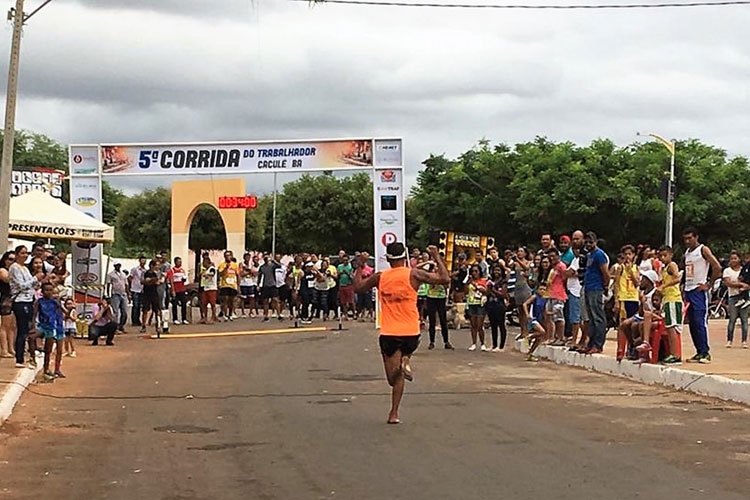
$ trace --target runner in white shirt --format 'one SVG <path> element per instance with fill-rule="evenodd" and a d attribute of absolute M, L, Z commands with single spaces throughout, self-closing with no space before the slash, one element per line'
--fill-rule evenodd
<path fill-rule="evenodd" d="M 683 238 L 686 248 L 685 257 L 685 277 L 684 292 L 685 300 L 688 304 L 687 316 L 692 340 L 697 353 L 686 361 L 707 364 L 711 362 L 708 339 L 708 310 L 709 296 L 715 281 L 721 277 L 721 267 L 709 247 L 699 243 L 697 231 L 693 228 L 689 228 L 683 231 Z M 712 274 L 709 280 L 709 270 Z"/>

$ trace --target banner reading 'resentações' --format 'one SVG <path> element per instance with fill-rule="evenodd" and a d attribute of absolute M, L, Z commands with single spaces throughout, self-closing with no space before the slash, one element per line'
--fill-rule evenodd
<path fill-rule="evenodd" d="M 243 173 L 269 171 L 332 170 L 339 168 L 367 168 L 373 166 L 373 140 L 339 140 L 334 141 L 227 144 L 147 145 L 101 145 L 102 174 L 158 174 Z M 400 141 L 389 140 L 390 155 L 397 154 L 399 158 L 388 158 L 392 161 L 400 158 Z"/>

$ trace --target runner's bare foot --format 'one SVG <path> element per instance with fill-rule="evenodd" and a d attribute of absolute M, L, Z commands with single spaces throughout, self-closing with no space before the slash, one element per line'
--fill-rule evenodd
<path fill-rule="evenodd" d="M 414 379 L 412 370 L 409 364 L 408 359 L 404 358 L 402 362 L 402 372 L 406 380 L 411 381 Z"/>

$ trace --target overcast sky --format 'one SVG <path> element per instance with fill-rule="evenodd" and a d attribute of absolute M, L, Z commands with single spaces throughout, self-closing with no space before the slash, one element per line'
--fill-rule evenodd
<path fill-rule="evenodd" d="M 456 156 L 483 138 L 508 144 L 540 136 L 583 143 L 606 136 L 623 145 L 636 140 L 635 131 L 652 131 L 674 138 L 695 137 L 727 149 L 731 154 L 750 155 L 747 133 L 750 122 L 750 29 L 750 7 L 589 11 L 504 11 L 315 5 L 280 0 L 54 0 L 24 28 L 17 126 L 46 134 L 64 143 L 289 139 L 295 138 L 403 136 L 408 183 L 414 180 L 423 160 L 431 153 Z M 116 185 L 130 191 L 153 185 L 154 180 L 118 178 Z M 4 87 L 11 31 L 7 23 L 0 48 Z M 254 177 L 249 192 L 269 189 L 269 176 Z M 42 1 L 27 0 L 27 13 Z M 2 0 L 6 9 L 15 2 Z"/>

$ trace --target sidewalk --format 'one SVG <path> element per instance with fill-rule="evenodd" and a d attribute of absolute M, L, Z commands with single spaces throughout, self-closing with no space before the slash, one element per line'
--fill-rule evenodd
<path fill-rule="evenodd" d="M 37 358 L 38 366 L 37 370 L 33 370 L 26 368 L 21 369 L 15 368 L 15 360 L 2 358 L 0 361 L 0 425 L 9 417 L 17 401 L 19 400 L 25 389 L 34 380 L 42 365 L 42 358 Z"/>
<path fill-rule="evenodd" d="M 740 329 L 738 324 L 735 334 L 734 344 L 731 349 L 725 348 L 727 320 L 713 320 L 708 323 L 712 359 L 712 364 L 684 363 L 680 366 L 669 367 L 647 364 L 642 365 L 626 361 L 618 363 L 615 358 L 617 344 L 615 330 L 608 332 L 604 353 L 600 355 L 586 356 L 570 351 L 566 348 L 543 346 L 538 349 L 536 354 L 557 363 L 584 368 L 599 372 L 627 378 L 649 384 L 659 384 L 712 397 L 739 402 L 750 405 L 750 349 L 742 349 Z M 683 358 L 689 358 L 695 354 L 688 327 L 684 325 L 682 337 L 682 348 Z M 514 343 L 513 348 L 524 353 L 528 348 L 520 341 Z"/>

